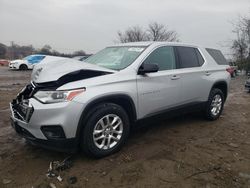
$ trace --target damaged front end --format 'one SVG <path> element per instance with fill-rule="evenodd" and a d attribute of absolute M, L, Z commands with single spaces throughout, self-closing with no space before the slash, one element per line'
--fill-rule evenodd
<path fill-rule="evenodd" d="M 14 100 L 10 103 L 10 107 L 12 115 L 12 117 L 13 117 L 19 120 L 27 123 L 30 119 L 34 110 L 33 106 L 30 104 L 28 99 L 32 97 L 34 94 L 36 90 L 36 87 L 33 85 L 35 84 L 30 83 L 23 88 Z"/>
<path fill-rule="evenodd" d="M 61 86 L 67 83 L 76 81 L 90 78 L 104 75 L 109 74 L 113 73 L 112 72 L 108 72 L 93 70 L 79 70 L 72 72 L 65 75 L 59 78 L 58 80 L 54 81 L 39 83 L 32 82 L 25 86 L 18 94 L 16 98 L 10 104 L 10 108 L 12 113 L 12 117 L 13 117 L 24 122 L 28 123 L 31 117 L 34 110 L 34 107 L 29 103 L 29 99 L 33 97 L 39 91 L 55 90 Z M 79 86 L 79 88 L 81 87 L 83 86 Z"/>
<path fill-rule="evenodd" d="M 58 90 L 58 88 L 67 83 L 90 78 L 110 74 L 113 72 L 109 72 L 97 70 L 92 70 L 82 69 L 80 70 L 74 71 L 61 76 L 57 80 L 38 83 L 33 80 L 22 89 L 14 100 L 10 103 L 11 117 L 11 125 L 20 136 L 26 139 L 29 143 L 40 146 L 44 148 L 60 151 L 72 152 L 77 150 L 77 140 L 74 133 L 71 129 L 76 131 L 81 114 L 74 111 L 80 112 L 83 107 L 83 104 L 71 102 L 73 92 L 79 94 L 79 90 L 84 91 L 84 86 L 79 85 L 79 88 L 71 88 L 73 89 L 68 91 L 62 90 Z M 51 93 L 66 92 L 70 93 L 67 99 L 68 102 L 61 101 L 51 102 L 44 102 L 38 99 L 39 93 Z"/>

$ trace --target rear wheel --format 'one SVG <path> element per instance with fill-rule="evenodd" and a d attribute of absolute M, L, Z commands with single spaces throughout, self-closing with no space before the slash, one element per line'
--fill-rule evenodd
<path fill-rule="evenodd" d="M 86 122 L 82 135 L 81 148 L 87 155 L 99 158 L 109 155 L 118 151 L 124 144 L 129 134 L 129 128 L 130 128 L 128 115 L 122 107 L 118 105 L 111 103 L 106 103 L 97 106 L 93 109 L 88 116 L 89 117 Z"/>
<path fill-rule="evenodd" d="M 209 98 L 206 105 L 205 110 L 205 117 L 209 120 L 214 120 L 218 119 L 221 114 L 223 110 L 224 102 L 224 96 L 223 92 L 219 89 L 217 88 L 213 88 L 210 93 Z"/>
<path fill-rule="evenodd" d="M 27 65 L 23 64 L 21 65 L 20 65 L 19 69 L 22 70 L 27 70 L 28 69 Z"/>

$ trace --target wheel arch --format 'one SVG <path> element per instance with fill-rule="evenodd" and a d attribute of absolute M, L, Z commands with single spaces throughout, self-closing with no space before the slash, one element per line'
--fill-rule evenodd
<path fill-rule="evenodd" d="M 26 69 L 28 69 L 28 65 L 24 63 L 21 63 L 18 68 L 20 70 L 22 66 L 25 66 Z"/>
<path fill-rule="evenodd" d="M 214 83 L 210 91 L 214 88 L 217 88 L 220 89 L 223 93 L 226 101 L 227 98 L 228 92 L 228 85 L 226 81 L 218 81 Z"/>
<path fill-rule="evenodd" d="M 80 143 L 81 133 L 84 127 L 84 125 L 88 119 L 90 114 L 89 113 L 94 106 L 104 103 L 113 103 L 119 105 L 124 108 L 129 117 L 130 123 L 133 124 L 137 119 L 136 108 L 133 99 L 129 96 L 125 94 L 111 94 L 113 95 L 103 96 L 92 101 L 88 104 L 87 105 L 82 112 L 77 128 L 76 133 L 76 138 L 79 144 Z"/>

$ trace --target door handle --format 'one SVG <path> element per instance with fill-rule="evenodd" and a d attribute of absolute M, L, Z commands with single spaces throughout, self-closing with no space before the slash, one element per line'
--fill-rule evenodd
<path fill-rule="evenodd" d="M 171 77 L 171 80 L 176 80 L 180 79 L 180 76 L 174 75 Z"/>
<path fill-rule="evenodd" d="M 205 73 L 206 77 L 207 76 L 211 75 L 211 73 L 207 71 Z"/>

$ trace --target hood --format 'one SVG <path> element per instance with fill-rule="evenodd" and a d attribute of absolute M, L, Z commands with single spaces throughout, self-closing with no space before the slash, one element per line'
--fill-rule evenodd
<path fill-rule="evenodd" d="M 31 77 L 31 80 L 36 83 L 45 83 L 57 81 L 57 85 L 59 81 L 61 85 L 70 82 L 78 80 L 80 80 L 112 73 L 117 72 L 110 69 L 108 69 L 95 65 L 71 59 L 62 59 L 64 60 L 55 61 L 44 63 L 37 64 L 33 70 Z"/>
<path fill-rule="evenodd" d="M 15 59 L 17 60 L 12 60 L 11 63 L 23 63 L 25 61 L 21 59 Z"/>

